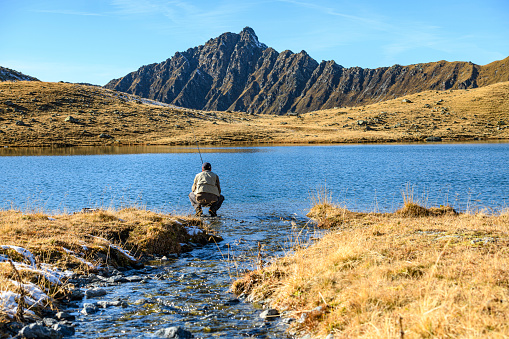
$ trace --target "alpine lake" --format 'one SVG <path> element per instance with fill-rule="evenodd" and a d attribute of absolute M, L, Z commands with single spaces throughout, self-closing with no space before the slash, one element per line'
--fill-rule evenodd
<path fill-rule="evenodd" d="M 225 201 L 216 218 L 203 219 L 224 238 L 222 242 L 199 247 L 185 254 L 149 264 L 143 269 L 144 279 L 104 287 L 109 292 L 106 296 L 84 300 L 70 310 L 77 317 L 75 338 L 152 338 L 157 330 L 173 326 L 180 326 L 193 333 L 195 338 L 286 338 L 286 320 L 267 321 L 259 317 L 263 305 L 250 303 L 228 292 L 230 284 L 247 269 L 255 267 L 261 243 L 263 259 L 269 261 L 290 251 L 294 241 L 307 242 L 321 235 L 305 214 L 320 197 L 326 195 L 334 202 L 351 210 L 372 212 L 392 212 L 403 206 L 404 196 L 411 196 L 423 206 L 451 205 L 456 211 L 497 213 L 508 208 L 509 188 L 509 143 L 482 143 L 478 143 L 288 146 L 201 147 L 141 146 L 131 147 L 32 149 L 0 148 L 0 208 L 51 213 L 72 213 L 85 208 L 117 208 L 137 206 L 164 213 L 193 214 L 188 197 L 195 174 L 201 170 L 201 160 L 212 163 L 212 171 L 219 175 Z M 93 302 L 98 300 L 121 301 L 125 307 L 111 307 L 86 316 L 78 312 L 84 302 Z M 140 271 L 124 273 L 140 275 Z"/>

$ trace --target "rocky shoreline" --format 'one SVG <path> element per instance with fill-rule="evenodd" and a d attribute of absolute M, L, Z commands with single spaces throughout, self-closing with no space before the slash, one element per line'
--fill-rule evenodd
<path fill-rule="evenodd" d="M 181 254 L 212 242 L 219 242 L 223 239 L 209 229 L 200 219 L 162 214 L 131 208 L 118 211 L 108 211 L 97 209 L 87 209 L 71 215 L 48 216 L 43 214 L 22 213 L 18 211 L 0 211 L 0 224 L 2 231 L 0 238 L 0 321 L 0 338 L 60 338 L 74 335 L 76 316 L 87 316 L 105 308 L 128 306 L 123 300 L 106 301 L 95 299 L 107 295 L 105 288 L 128 283 L 142 283 L 161 278 L 157 273 L 157 265 L 176 258 Z M 113 240 L 121 236 L 120 242 Z"/>
<path fill-rule="evenodd" d="M 66 281 L 67 286 L 72 287 L 67 295 L 58 302 L 57 309 L 46 308 L 41 310 L 39 315 L 24 316 L 23 322 L 14 320 L 4 325 L 2 338 L 47 338 L 56 339 L 74 336 L 76 327 L 78 326 L 77 317 L 86 317 L 108 308 L 117 307 L 127 308 L 128 304 L 125 298 L 117 298 L 111 301 L 104 299 L 109 293 L 107 288 L 121 285 L 127 283 L 138 283 L 143 284 L 153 280 L 161 280 L 165 278 L 158 266 L 149 263 L 162 263 L 178 258 L 178 253 L 162 257 L 152 256 L 133 263 L 126 267 L 108 267 L 102 268 L 93 273 L 81 275 L 76 274 Z M 192 333 L 178 326 L 170 326 L 149 335 L 158 338 L 192 338 Z M 189 246 L 189 252 L 194 247 L 199 247 L 203 245 Z M 136 303 L 144 302 L 141 298 Z"/>

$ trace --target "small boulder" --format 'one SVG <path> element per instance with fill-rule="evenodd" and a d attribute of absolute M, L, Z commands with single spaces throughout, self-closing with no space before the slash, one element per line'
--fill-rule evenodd
<path fill-rule="evenodd" d="M 85 291 L 85 296 L 88 298 L 93 298 L 103 296 L 107 294 L 106 290 L 99 288 L 92 288 L 94 289 L 89 289 Z"/>
<path fill-rule="evenodd" d="M 165 328 L 157 331 L 155 332 L 155 336 L 160 338 L 179 339 L 188 339 L 193 338 L 193 335 L 188 331 L 180 327 L 168 327 L 170 328 Z"/>
<path fill-rule="evenodd" d="M 88 315 L 96 313 L 100 310 L 99 309 L 96 304 L 89 303 L 85 303 L 83 304 L 83 308 L 80 312 L 84 315 Z"/>
<path fill-rule="evenodd" d="M 75 316 L 65 312 L 58 312 L 55 314 L 55 318 L 59 320 L 76 321 Z"/>
<path fill-rule="evenodd" d="M 113 138 L 112 136 L 108 134 L 103 133 L 99 135 L 99 138 L 111 139 Z"/>
<path fill-rule="evenodd" d="M 280 316 L 279 312 L 275 309 L 269 309 L 267 310 L 266 310 L 261 313 L 260 313 L 259 317 L 268 320 L 272 320 L 277 318 Z"/>
<path fill-rule="evenodd" d="M 412 101 L 408 99 L 404 99 L 403 98 L 402 103 L 412 103 Z"/>
<path fill-rule="evenodd" d="M 79 120 L 71 116 L 69 116 L 63 121 L 71 123 L 78 123 L 79 121 Z"/>
<path fill-rule="evenodd" d="M 33 323 L 29 325 L 22 328 L 18 335 L 19 337 L 24 338 L 32 338 L 53 339 L 58 339 L 63 338 L 62 334 L 52 329 L 46 327 L 37 323 Z"/>
<path fill-rule="evenodd" d="M 51 327 L 54 331 L 60 334 L 64 337 L 67 337 L 75 335 L 75 328 L 72 326 L 66 325 L 61 323 L 57 323 Z"/>

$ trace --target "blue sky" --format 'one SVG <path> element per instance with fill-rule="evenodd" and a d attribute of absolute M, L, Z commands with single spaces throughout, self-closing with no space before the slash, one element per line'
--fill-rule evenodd
<path fill-rule="evenodd" d="M 85 82 L 102 85 L 112 79 L 120 77 L 144 65 L 163 61 L 180 51 L 203 44 L 209 39 L 226 32 L 238 33 L 246 26 L 252 27 L 262 42 L 280 52 L 287 49 L 297 52 L 305 49 L 316 61 L 333 60 L 345 67 L 375 68 L 397 64 L 404 65 L 442 60 L 453 61 L 470 61 L 482 65 L 509 56 L 509 0 L 444 0 L 408 1 L 358 0 L 354 1 L 310 0 L 279 0 L 274 1 L 252 0 L 195 1 L 185 0 L 165 1 L 159 0 L 0 0 L 0 66 L 11 68 L 46 81 Z"/>

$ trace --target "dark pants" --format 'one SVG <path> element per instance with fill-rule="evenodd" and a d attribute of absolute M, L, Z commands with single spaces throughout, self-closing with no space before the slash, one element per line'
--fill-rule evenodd
<path fill-rule="evenodd" d="M 198 202 L 194 193 L 192 191 L 189 195 L 189 199 L 190 199 L 192 205 L 196 211 L 201 211 L 202 206 L 203 207 L 210 207 L 209 210 L 210 211 L 216 212 L 221 206 L 224 200 L 225 199 L 223 195 L 218 196 L 218 200 L 212 203 L 206 203 L 208 202 L 202 203 Z"/>

